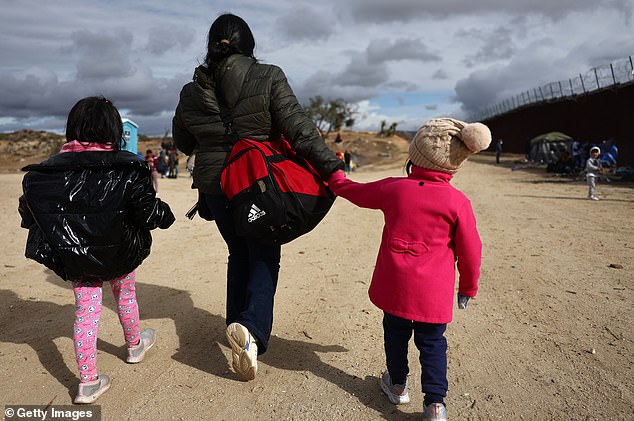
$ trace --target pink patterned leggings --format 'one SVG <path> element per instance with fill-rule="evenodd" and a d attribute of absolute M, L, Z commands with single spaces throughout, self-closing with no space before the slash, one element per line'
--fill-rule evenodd
<path fill-rule="evenodd" d="M 73 288 L 75 299 L 75 317 L 73 338 L 75 351 L 81 382 L 87 382 L 96 380 L 98 376 L 96 364 L 97 344 L 97 339 L 102 307 L 102 286 L 86 286 L 80 282 L 73 282 Z M 117 312 L 123 331 L 127 346 L 135 345 L 139 339 L 139 315 L 135 287 L 135 273 L 132 272 L 122 277 L 109 281 L 117 304 Z"/>

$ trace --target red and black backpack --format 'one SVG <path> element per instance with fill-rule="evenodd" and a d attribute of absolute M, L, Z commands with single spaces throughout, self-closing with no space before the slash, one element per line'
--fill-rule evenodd
<path fill-rule="evenodd" d="M 226 165 L 221 174 L 221 186 L 228 199 L 237 234 L 253 238 L 264 244 L 284 244 L 312 230 L 325 216 L 334 202 L 335 196 L 308 162 L 294 151 L 289 143 L 283 138 L 272 141 L 257 141 L 245 138 L 238 139 L 229 154 Z"/>

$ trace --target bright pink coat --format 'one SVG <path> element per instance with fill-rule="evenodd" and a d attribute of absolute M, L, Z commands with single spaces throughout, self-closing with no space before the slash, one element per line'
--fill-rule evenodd
<path fill-rule="evenodd" d="M 477 230 L 475 217 L 469 199 L 449 183 L 453 175 L 414 167 L 409 177 L 389 178 L 364 184 L 348 180 L 341 170 L 330 175 L 329 184 L 335 193 L 361 207 L 382 210 L 385 220 L 381 243 L 369 291 L 370 300 L 383 311 L 405 319 L 429 323 L 449 323 L 452 319 L 456 259 L 460 276 L 459 283 L 459 293 L 470 297 L 476 296 L 480 271 L 482 244 Z"/>

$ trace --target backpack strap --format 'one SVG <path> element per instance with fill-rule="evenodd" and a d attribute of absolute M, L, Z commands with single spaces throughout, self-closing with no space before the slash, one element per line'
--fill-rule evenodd
<path fill-rule="evenodd" d="M 256 61 L 246 57 L 238 57 L 231 63 L 235 64 L 239 61 L 241 64 L 235 66 L 234 71 L 230 77 L 231 86 L 239 87 L 238 91 L 232 89 L 232 95 L 225 96 L 220 88 L 223 84 L 223 78 L 228 77 L 226 71 L 217 72 L 215 79 L 215 92 L 220 111 L 220 116 L 223 122 L 225 129 L 225 133 L 230 136 L 232 142 L 234 145 L 241 136 L 233 126 L 232 108 L 242 96 L 242 91 L 247 77 Z M 245 67 L 244 60 L 248 60 L 249 64 Z M 226 68 L 228 69 L 234 65 L 232 65 Z M 227 59 L 232 61 L 232 58 Z"/>

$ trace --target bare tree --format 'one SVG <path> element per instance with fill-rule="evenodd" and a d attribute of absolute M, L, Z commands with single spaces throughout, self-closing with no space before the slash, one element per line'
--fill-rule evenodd
<path fill-rule="evenodd" d="M 353 126 L 355 122 L 355 116 L 358 112 L 358 108 L 355 104 L 351 104 L 340 98 L 326 101 L 322 96 L 317 96 L 309 99 L 309 104 L 304 106 L 305 111 L 314 122 L 319 129 L 327 135 L 332 131 L 337 131 L 344 127 L 348 128 Z"/>

